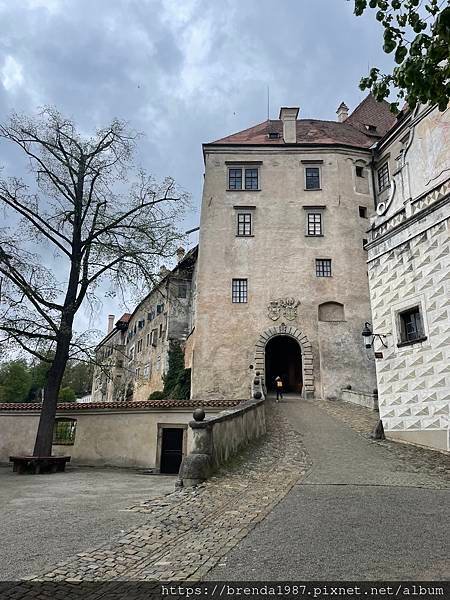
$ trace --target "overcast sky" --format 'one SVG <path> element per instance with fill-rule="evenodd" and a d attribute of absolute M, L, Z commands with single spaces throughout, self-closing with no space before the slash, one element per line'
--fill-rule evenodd
<path fill-rule="evenodd" d="M 365 95 L 357 89 L 360 77 L 367 74 L 369 65 L 386 66 L 390 61 L 382 51 L 382 30 L 373 13 L 357 18 L 353 14 L 353 0 L 0 0 L 0 120 L 14 110 L 32 112 L 41 105 L 54 104 L 87 132 L 117 117 L 128 120 L 133 128 L 146 134 L 139 147 L 139 161 L 158 178 L 169 174 L 191 194 L 197 210 L 186 218 L 186 228 L 198 226 L 203 170 L 201 144 L 240 130 L 262 121 L 267 118 L 267 85 L 270 89 L 270 117 L 277 118 L 280 105 L 300 106 L 300 117 L 335 120 L 337 106 L 344 100 L 352 110 Z M 11 176 L 21 169 L 9 147 L 0 145 L 0 161 Z M 95 321 L 105 323 L 108 312 L 118 313 L 123 309 L 106 299 Z M 83 314 L 79 320 L 80 327 L 89 325 L 88 314 Z"/>

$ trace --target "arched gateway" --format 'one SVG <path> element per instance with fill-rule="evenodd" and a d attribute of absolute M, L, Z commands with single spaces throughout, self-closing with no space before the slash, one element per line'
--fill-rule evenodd
<path fill-rule="evenodd" d="M 268 390 L 270 390 L 275 371 L 284 369 L 284 373 L 276 373 L 283 376 L 288 390 L 295 391 L 302 391 L 303 397 L 314 396 L 314 380 L 312 347 L 306 335 L 294 326 L 288 326 L 283 323 L 278 326 L 273 326 L 263 332 L 259 337 L 255 345 L 255 369 L 261 372 Z"/>

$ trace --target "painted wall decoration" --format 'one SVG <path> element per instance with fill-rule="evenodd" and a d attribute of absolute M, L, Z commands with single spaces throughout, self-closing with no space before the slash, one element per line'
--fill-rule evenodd
<path fill-rule="evenodd" d="M 297 317 L 297 306 L 301 303 L 294 298 L 290 297 L 285 297 L 270 301 L 268 308 L 268 314 L 269 318 L 275 321 L 282 316 L 291 321 Z"/>

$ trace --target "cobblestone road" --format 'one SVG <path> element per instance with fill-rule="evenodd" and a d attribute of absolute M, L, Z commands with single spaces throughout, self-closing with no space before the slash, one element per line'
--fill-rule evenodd
<path fill-rule="evenodd" d="M 298 434 L 290 430 L 287 420 L 282 416 L 278 407 L 272 405 L 267 412 L 268 433 L 265 439 L 250 447 L 225 471 L 193 490 L 188 488 L 131 508 L 130 510 L 148 514 L 148 522 L 130 531 L 115 542 L 78 554 L 44 574 L 36 575 L 33 580 L 55 581 L 64 580 L 71 582 L 102 580 L 199 580 L 267 514 L 305 474 L 307 467 L 307 457 Z"/>
<path fill-rule="evenodd" d="M 263 440 L 247 449 L 243 455 L 205 484 L 195 489 L 178 490 L 166 496 L 142 503 L 129 509 L 148 516 L 148 520 L 111 542 L 78 554 L 43 573 L 29 577 L 30 583 L 39 581 L 48 582 L 62 581 L 75 583 L 83 581 L 135 582 L 179 580 L 197 581 L 233 575 L 225 557 L 237 552 L 250 564 L 256 560 L 260 550 L 257 545 L 251 551 L 247 547 L 255 536 L 255 527 L 278 505 L 272 514 L 283 513 L 282 506 L 292 504 L 281 502 L 290 491 L 289 498 L 295 497 L 295 490 L 305 489 L 309 495 L 322 484 L 314 479 L 323 477 L 327 482 L 327 471 L 315 470 L 305 449 L 312 438 L 304 435 L 300 426 L 292 427 L 294 411 L 298 423 L 302 423 L 304 406 L 273 404 L 270 400 L 267 407 L 268 434 Z M 378 417 L 376 413 L 364 408 L 337 402 L 314 401 L 318 414 L 324 411 L 339 425 L 337 438 L 345 437 L 345 428 L 357 430 L 369 461 L 371 460 L 371 448 L 378 453 L 392 452 L 395 467 L 389 475 L 401 489 L 403 476 L 405 481 L 415 481 L 431 488 L 446 488 L 448 457 L 401 444 L 369 441 L 369 435 Z M 33 588 L 26 596 L 21 588 L 16 595 L 1 596 L 7 598 L 36 598 Z M 312 501 L 310 516 L 321 499 L 317 496 L 304 498 Z M 271 542 L 265 541 L 269 553 L 272 542 L 280 542 L 271 530 Z M 338 469 L 334 464 L 331 471 L 340 486 Z M 293 530 L 296 526 L 293 504 L 290 509 Z M 318 519 L 326 519 L 327 510 Z M 401 472 L 403 464 L 408 473 Z M 287 545 L 282 551 L 290 553 Z M 52 597 L 54 590 L 50 590 L 48 597 Z M 338 442 L 329 439 L 330 445 Z M 363 464 L 360 471 L 365 476 Z M 245 544 L 238 543 L 246 537 Z M 289 558 L 283 568 L 288 568 Z M 89 597 L 84 591 L 83 598 Z"/>

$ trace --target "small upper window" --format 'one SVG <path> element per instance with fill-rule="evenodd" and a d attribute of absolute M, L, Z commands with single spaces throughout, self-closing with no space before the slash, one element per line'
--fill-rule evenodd
<path fill-rule="evenodd" d="M 240 168 L 231 168 L 233 169 L 229 169 L 229 189 L 232 190 L 241 190 L 242 188 L 242 169 Z"/>
<path fill-rule="evenodd" d="M 363 178 L 364 176 L 364 168 L 362 166 L 358 166 L 358 164 L 355 168 L 356 172 L 356 176 L 359 177 Z"/>
<path fill-rule="evenodd" d="M 311 213 L 313 212 L 307 214 L 307 236 L 323 236 L 322 223 L 322 213 Z"/>
<path fill-rule="evenodd" d="M 138 353 L 142 351 L 143 344 L 143 340 L 141 339 L 137 341 L 136 352 Z"/>
<path fill-rule="evenodd" d="M 378 179 L 378 191 L 381 192 L 388 187 L 389 187 L 389 167 L 387 162 L 386 162 L 378 169 L 377 173 Z"/>
<path fill-rule="evenodd" d="M 319 277 L 331 277 L 331 259 L 316 259 L 316 276 Z"/>
<path fill-rule="evenodd" d="M 308 190 L 316 190 L 320 189 L 320 167 L 305 167 L 305 188 Z"/>
<path fill-rule="evenodd" d="M 278 139 L 280 138 L 280 134 L 277 132 L 273 132 L 273 131 L 268 133 L 268 138 L 271 139 Z"/>
<path fill-rule="evenodd" d="M 237 236 L 252 236 L 252 217 L 251 213 L 238 213 L 237 216 L 238 221 L 237 222 Z"/>
<path fill-rule="evenodd" d="M 247 303 L 248 299 L 248 283 L 247 279 L 232 279 L 232 303 Z"/>
<path fill-rule="evenodd" d="M 424 338 L 424 333 L 422 319 L 419 307 L 419 305 L 399 313 L 400 327 L 400 343 L 405 343 L 417 341 Z"/>
<path fill-rule="evenodd" d="M 359 216 L 362 218 L 367 218 L 367 207 L 361 206 L 359 206 Z"/>

